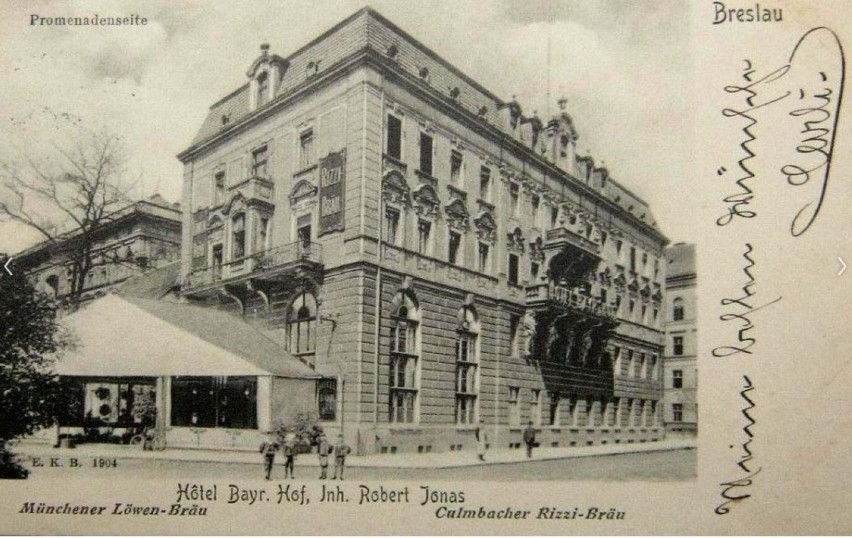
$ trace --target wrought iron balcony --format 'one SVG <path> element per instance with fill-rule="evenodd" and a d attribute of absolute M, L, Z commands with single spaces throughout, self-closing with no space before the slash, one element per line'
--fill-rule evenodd
<path fill-rule="evenodd" d="M 252 254 L 223 264 L 212 265 L 190 273 L 182 286 L 184 290 L 197 290 L 235 282 L 246 278 L 267 279 L 273 279 L 280 275 L 299 269 L 310 268 L 321 270 L 322 266 L 322 245 L 316 243 L 301 241 L 297 241 Z"/>
<path fill-rule="evenodd" d="M 540 284 L 526 287 L 526 304 L 530 307 L 534 307 L 569 309 L 579 314 L 585 314 L 608 319 L 616 319 L 616 307 L 597 298 L 582 294 L 566 287 L 550 284 Z"/>

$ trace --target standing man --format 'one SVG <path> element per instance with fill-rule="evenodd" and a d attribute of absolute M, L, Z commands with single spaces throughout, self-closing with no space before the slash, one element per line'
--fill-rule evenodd
<path fill-rule="evenodd" d="M 270 481 L 271 477 L 271 473 L 276 452 L 279 450 L 279 444 L 277 440 L 277 435 L 271 432 L 267 434 L 267 440 L 260 444 L 260 453 L 264 456 L 265 479 Z"/>
<path fill-rule="evenodd" d="M 335 452 L 335 467 L 332 479 L 337 479 L 338 473 L 339 472 L 341 482 L 344 478 L 345 459 L 347 455 L 351 453 L 351 448 L 345 443 L 343 434 L 338 435 L 338 443 L 334 450 Z"/>
<path fill-rule="evenodd" d="M 289 478 L 294 478 L 294 465 L 296 446 L 296 436 L 294 432 L 288 430 L 284 437 L 283 446 L 283 451 L 285 458 L 285 478 L 287 478 L 289 473 Z"/>
<path fill-rule="evenodd" d="M 485 461 L 485 453 L 488 447 L 488 439 L 487 434 L 485 428 L 484 421 L 480 421 L 475 433 L 476 437 L 477 447 L 477 451 L 478 459 L 483 462 Z"/>
<path fill-rule="evenodd" d="M 320 479 L 327 479 L 328 460 L 329 455 L 332 451 L 332 447 L 327 438 L 324 432 L 320 432 L 319 436 L 317 440 L 319 461 L 321 469 Z"/>
<path fill-rule="evenodd" d="M 536 432 L 533 426 L 533 421 L 529 421 L 528 425 L 525 429 L 523 433 L 523 439 L 527 449 L 527 457 L 531 459 L 533 448 L 535 444 L 535 440 Z"/>

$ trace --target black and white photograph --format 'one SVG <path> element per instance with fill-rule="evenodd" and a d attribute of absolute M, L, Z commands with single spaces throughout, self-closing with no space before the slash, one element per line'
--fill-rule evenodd
<path fill-rule="evenodd" d="M 731 533 L 849 532 L 849 515 L 818 521 L 810 515 L 792 516 L 790 528 L 757 507 L 821 475 L 832 492 L 849 469 L 849 421 L 795 439 L 823 408 L 850 411 L 833 381 L 849 380 L 848 338 L 830 328 L 846 326 L 849 285 L 843 275 L 852 244 L 838 235 L 852 188 L 830 179 L 850 172 L 840 113 L 844 74 L 842 2 L 805 13 L 805 2 L 734 6 L 719 2 L 538 1 L 310 2 L 83 1 L 0 2 L 0 474 L 0 531 L 10 533 L 412 534 Z M 776 508 L 817 510 L 814 498 L 793 493 Z M 849 494 L 839 491 L 827 511 L 835 515 Z M 826 371 L 829 349 L 843 362 Z"/>

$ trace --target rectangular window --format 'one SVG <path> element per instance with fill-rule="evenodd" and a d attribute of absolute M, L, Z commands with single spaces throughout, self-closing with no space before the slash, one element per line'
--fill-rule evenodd
<path fill-rule="evenodd" d="M 268 177 L 267 170 L 268 172 L 268 153 L 267 146 L 265 145 L 255 149 L 252 153 L 252 173 L 253 177 L 259 177 L 264 178 Z"/>
<path fill-rule="evenodd" d="M 225 199 L 226 177 L 224 171 L 220 171 L 215 174 L 214 179 L 214 202 L 217 206 L 223 203 Z"/>
<path fill-rule="evenodd" d="M 512 216 L 517 216 L 518 212 L 519 198 L 519 185 L 516 183 L 510 183 L 510 208 Z"/>
<path fill-rule="evenodd" d="M 332 421 L 336 420 L 337 401 L 337 380 L 334 378 L 324 378 L 317 381 L 317 405 L 319 418 L 323 421 Z"/>
<path fill-rule="evenodd" d="M 672 404 L 672 412 L 673 422 L 681 422 L 683 419 L 683 405 L 679 403 L 674 403 L 676 404 Z"/>
<path fill-rule="evenodd" d="M 420 171 L 430 176 L 433 175 L 433 140 L 431 136 L 421 133 L 420 136 Z"/>
<path fill-rule="evenodd" d="M 635 247 L 631 247 L 630 250 L 630 271 L 632 272 L 636 272 L 636 251 Z"/>
<path fill-rule="evenodd" d="M 684 351 L 683 346 L 683 336 L 673 336 L 673 356 L 679 356 L 683 355 Z"/>
<path fill-rule="evenodd" d="M 396 209 L 387 208 L 385 212 L 385 241 L 390 244 L 397 245 L 400 213 Z"/>
<path fill-rule="evenodd" d="M 490 268 L 490 246 L 486 243 L 480 242 L 478 246 L 478 270 L 483 273 L 488 273 Z"/>
<path fill-rule="evenodd" d="M 517 255 L 511 253 L 509 254 L 508 271 L 508 281 L 509 283 L 517 285 L 519 276 L 518 273 L 519 259 Z"/>
<path fill-rule="evenodd" d="M 478 391 L 477 380 L 476 341 L 477 335 L 473 333 L 461 332 L 457 340 L 456 345 L 457 364 L 456 371 L 456 424 L 474 424 L 476 419 L 476 402 Z"/>
<path fill-rule="evenodd" d="M 245 240 L 246 236 L 245 227 L 245 214 L 242 213 L 235 216 L 232 220 L 232 237 L 231 260 L 238 260 L 245 256 Z"/>
<path fill-rule="evenodd" d="M 315 163 L 314 156 L 314 139 L 313 130 L 311 129 L 304 132 L 300 135 L 300 145 L 299 162 L 300 170 L 303 170 L 311 166 Z"/>
<path fill-rule="evenodd" d="M 431 246 L 430 242 L 431 236 L 431 222 L 424 220 L 418 220 L 418 253 L 422 255 L 426 255 L 431 253 Z"/>
<path fill-rule="evenodd" d="M 552 426 L 557 426 L 560 424 L 559 407 L 561 398 L 559 392 L 554 392 L 550 394 L 549 417 L 549 424 Z"/>
<path fill-rule="evenodd" d="M 448 250 L 448 260 L 450 264 L 459 264 L 459 256 L 461 241 L 461 237 L 460 233 L 454 231 L 450 231 L 449 235 Z"/>
<path fill-rule="evenodd" d="M 644 378 L 644 369 L 645 357 L 644 353 L 639 353 L 636 361 L 635 362 L 635 369 L 634 376 L 638 378 Z"/>
<path fill-rule="evenodd" d="M 541 412 L 540 408 L 541 404 L 541 391 L 538 389 L 531 390 L 530 405 L 530 419 L 536 427 L 541 425 Z"/>
<path fill-rule="evenodd" d="M 559 207 L 555 206 L 551 208 L 550 215 L 550 227 L 554 229 L 557 225 L 558 219 L 558 208 Z"/>
<path fill-rule="evenodd" d="M 303 215 L 297 218 L 297 239 L 302 246 L 309 246 L 312 240 L 311 219 L 311 215 Z"/>
<path fill-rule="evenodd" d="M 509 425 L 518 427 L 520 424 L 520 406 L 519 399 L 520 387 L 508 387 Z"/>
<path fill-rule="evenodd" d="M 217 280 L 221 279 L 222 266 L 223 262 L 223 248 L 221 244 L 217 244 L 212 246 L 212 260 L 211 260 L 213 279 Z"/>
<path fill-rule="evenodd" d="M 679 389 L 683 387 L 683 371 L 678 369 L 672 371 L 672 388 Z"/>
<path fill-rule="evenodd" d="M 530 273 L 531 283 L 536 283 L 539 275 L 540 268 L 539 263 L 535 262 L 530 262 Z"/>
<path fill-rule="evenodd" d="M 531 198 L 531 221 L 533 226 L 536 226 L 538 223 L 538 219 L 540 203 L 540 197 L 534 194 Z"/>
<path fill-rule="evenodd" d="M 490 201 L 491 179 L 491 171 L 489 167 L 482 166 L 480 171 L 480 175 L 479 198 L 487 202 Z"/>
<path fill-rule="evenodd" d="M 453 185 L 460 186 L 462 185 L 462 177 L 463 157 L 460 151 L 453 150 L 451 153 L 450 172 L 450 180 Z"/>
<path fill-rule="evenodd" d="M 391 115 L 387 115 L 387 144 L 386 151 L 387 155 L 395 159 L 400 160 L 402 155 L 401 153 L 402 145 L 402 121 L 398 117 Z"/>

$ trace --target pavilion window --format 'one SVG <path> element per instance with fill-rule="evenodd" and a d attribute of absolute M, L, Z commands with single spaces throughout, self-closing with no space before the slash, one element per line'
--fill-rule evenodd
<path fill-rule="evenodd" d="M 239 429 L 257 429 L 257 378 L 252 376 L 220 376 L 200 377 L 178 376 L 172 380 L 172 411 L 171 422 L 173 426 L 186 427 L 212 428 L 217 427 Z"/>

